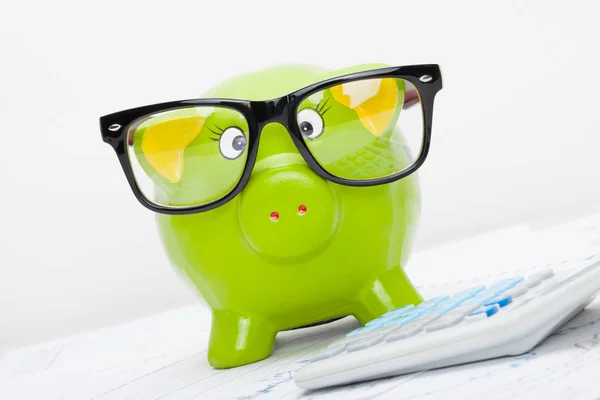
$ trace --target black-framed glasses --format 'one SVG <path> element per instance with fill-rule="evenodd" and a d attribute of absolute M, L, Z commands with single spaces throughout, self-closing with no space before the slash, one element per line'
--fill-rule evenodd
<path fill-rule="evenodd" d="M 379 69 L 354 73 L 322 81 L 276 99 L 257 101 L 212 98 L 175 101 L 131 109 L 100 117 L 102 139 L 114 148 L 130 185 L 137 199 L 147 208 L 164 214 L 190 214 L 209 210 L 224 204 L 239 194 L 249 180 L 257 158 L 260 136 L 264 127 L 273 122 L 281 123 L 287 130 L 298 151 L 313 171 L 324 179 L 346 186 L 372 186 L 396 181 L 416 171 L 426 159 L 430 144 L 434 97 L 442 87 L 439 65 L 414 65 Z"/>

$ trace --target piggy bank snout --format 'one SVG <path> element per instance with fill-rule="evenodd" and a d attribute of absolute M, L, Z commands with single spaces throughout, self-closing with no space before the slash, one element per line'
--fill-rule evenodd
<path fill-rule="evenodd" d="M 324 248 L 333 237 L 338 219 L 338 205 L 331 184 L 317 175 L 305 165 L 294 165 L 265 170 L 251 177 L 246 187 L 241 194 L 239 215 L 243 234 L 250 245 L 262 256 L 281 258 L 297 258 L 315 253 Z"/>

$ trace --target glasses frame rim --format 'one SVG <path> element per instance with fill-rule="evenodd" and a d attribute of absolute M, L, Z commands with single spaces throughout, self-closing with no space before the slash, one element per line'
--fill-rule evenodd
<path fill-rule="evenodd" d="M 341 185 L 359 187 L 382 185 L 399 180 L 413 173 L 424 163 L 430 148 L 434 100 L 437 93 L 442 87 L 442 80 L 439 65 L 435 64 L 415 65 L 380 68 L 343 75 L 312 84 L 287 95 L 274 99 L 258 101 L 224 98 L 205 98 L 191 99 L 154 104 L 121 111 L 100 117 L 100 128 L 103 141 L 113 147 L 130 186 L 137 200 L 145 207 L 155 212 L 172 215 L 183 215 L 208 211 L 227 203 L 238 195 L 246 185 L 255 166 L 261 134 L 264 127 L 273 122 L 282 124 L 286 129 L 300 154 L 312 170 L 322 178 Z M 365 180 L 353 180 L 338 177 L 328 172 L 319 164 L 310 151 L 303 138 L 297 122 L 297 109 L 305 99 L 315 93 L 337 85 L 371 78 L 392 78 L 403 79 L 413 84 L 417 90 L 421 101 L 423 124 L 423 143 L 418 157 L 411 166 L 393 175 Z M 144 196 L 136 181 L 127 150 L 127 134 L 132 124 L 143 118 L 155 113 L 193 106 L 206 106 L 230 108 L 240 113 L 248 122 L 248 141 L 246 162 L 239 181 L 229 193 L 219 199 L 206 204 L 187 207 L 164 206 L 152 202 Z"/>

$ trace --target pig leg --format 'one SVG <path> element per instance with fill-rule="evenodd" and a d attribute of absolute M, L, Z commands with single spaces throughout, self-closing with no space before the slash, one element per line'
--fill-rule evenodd
<path fill-rule="evenodd" d="M 387 270 L 362 290 L 351 312 L 363 325 L 371 320 L 379 317 L 386 312 L 410 304 L 419 304 L 422 300 L 422 298 L 412 284 L 400 266 Z"/>
<path fill-rule="evenodd" d="M 254 316 L 244 316 L 229 310 L 213 310 L 213 318 L 208 353 L 209 363 L 215 368 L 226 368 L 238 366 L 261 360 L 267 357 L 271 354 L 277 332 L 268 321 Z"/>

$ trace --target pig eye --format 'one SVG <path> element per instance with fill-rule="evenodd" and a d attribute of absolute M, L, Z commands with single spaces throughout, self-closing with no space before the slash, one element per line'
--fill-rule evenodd
<path fill-rule="evenodd" d="M 246 147 L 247 142 L 246 138 L 244 134 L 239 128 L 235 127 L 231 127 L 224 130 L 220 137 L 219 142 L 219 149 L 222 156 L 227 159 L 233 160 L 239 157 L 243 152 Z"/>
<path fill-rule="evenodd" d="M 307 108 L 300 111 L 297 117 L 298 121 L 298 125 L 303 136 L 310 140 L 313 140 L 319 137 L 323 133 L 324 129 L 324 125 L 323 120 L 320 114 L 316 110 L 309 108 Z"/>

